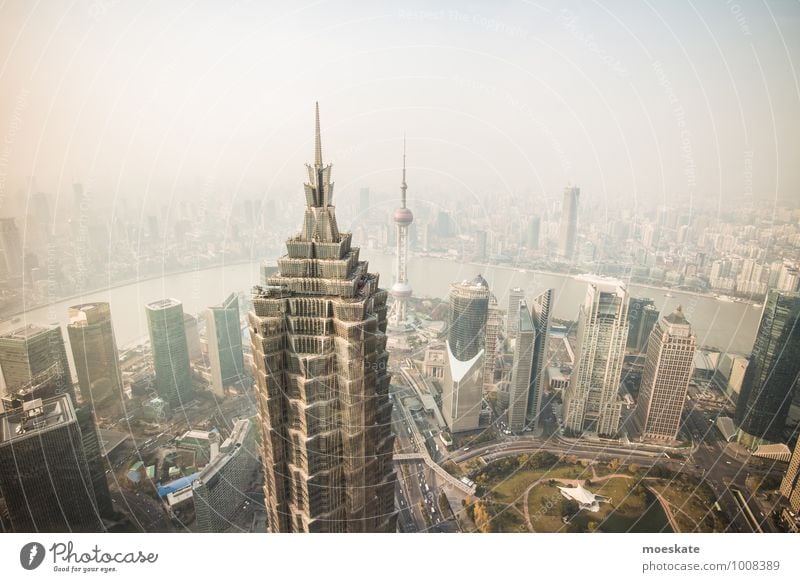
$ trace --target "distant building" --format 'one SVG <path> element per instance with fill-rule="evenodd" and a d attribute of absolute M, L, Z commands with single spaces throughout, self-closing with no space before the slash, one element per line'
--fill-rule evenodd
<path fill-rule="evenodd" d="M 494 390 L 496 363 L 499 341 L 503 318 L 502 310 L 498 306 L 496 298 L 491 294 L 490 299 L 485 328 L 485 336 L 484 343 L 485 349 L 483 361 L 483 389 L 485 393 Z"/>
<path fill-rule="evenodd" d="M 254 431 L 250 420 L 244 419 L 236 422 L 229 438 L 224 441 L 219 449 L 219 453 L 202 470 L 192 485 L 198 530 L 202 532 L 223 532 L 231 529 L 236 513 L 248 499 L 247 494 L 250 482 L 258 465 L 258 457 L 253 444 Z"/>
<path fill-rule="evenodd" d="M 510 382 L 508 392 L 508 406 L 507 411 L 508 429 L 514 432 L 520 432 L 525 428 L 529 397 L 533 378 L 533 365 L 536 333 L 531 316 L 524 298 L 516 307 L 518 321 L 513 341 L 514 345 L 513 349 L 514 355 Z"/>
<path fill-rule="evenodd" d="M 6 503 L 14 532 L 99 532 L 104 530 L 93 488 L 86 485 L 92 482 L 78 418 L 69 396 L 61 395 L 46 400 L 36 399 L 25 403 L 23 409 L 0 415 L 0 491 Z"/>
<path fill-rule="evenodd" d="M 189 401 L 192 393 L 192 379 L 182 303 L 175 299 L 164 299 L 146 304 L 146 309 L 155 374 L 156 391 L 173 408 L 180 406 Z"/>
<path fill-rule="evenodd" d="M 586 296 L 580 310 L 578 323 L 576 365 L 571 375 L 569 386 L 564 395 L 564 426 L 571 434 L 579 434 L 588 431 L 608 436 L 615 435 L 618 430 L 622 403 L 618 394 L 628 329 L 627 313 L 628 307 L 628 294 L 623 282 L 599 277 L 589 280 Z"/>
<path fill-rule="evenodd" d="M 568 260 L 574 258 L 576 247 L 578 213 L 579 205 L 580 189 L 576 187 L 567 187 L 564 191 L 562 202 L 557 251 L 560 256 Z"/>
<path fill-rule="evenodd" d="M 206 315 L 206 331 L 208 342 L 208 352 L 211 370 L 212 386 L 216 395 L 222 397 L 226 394 L 226 387 L 233 386 L 241 387 L 245 383 L 246 377 L 243 358 L 241 326 L 237 294 L 231 294 L 219 305 L 208 308 Z"/>
<path fill-rule="evenodd" d="M 649 298 L 637 298 L 631 297 L 629 303 L 628 319 L 629 323 L 629 330 L 627 343 L 627 347 L 636 352 L 645 352 L 648 339 L 652 330 L 659 318 L 659 313 L 653 300 Z"/>
<path fill-rule="evenodd" d="M 692 372 L 696 341 L 690 325 L 680 306 L 672 313 L 662 318 L 653 330 L 650 336 L 635 417 L 642 438 L 646 439 L 672 441 L 676 440 L 681 423 L 681 417 Z"/>
<path fill-rule="evenodd" d="M 424 361 L 424 374 L 429 377 L 440 379 L 444 378 L 444 370 L 446 363 L 446 346 L 439 344 L 440 345 L 430 346 L 426 349 Z"/>
<path fill-rule="evenodd" d="M 800 371 L 800 293 L 770 291 L 766 298 L 752 353 L 744 377 L 741 394 L 737 403 L 735 421 L 738 428 L 737 442 L 754 449 L 761 444 L 782 442 L 785 425 Z"/>
<path fill-rule="evenodd" d="M 69 393 L 75 403 L 71 375 L 61 328 L 57 325 L 43 326 L 30 324 L 0 336 L 0 363 L 5 383 L 5 392 L 3 396 L 18 396 L 22 400 L 29 400 L 35 398 L 49 398 L 61 393 Z"/>
<path fill-rule="evenodd" d="M 119 356 L 111 318 L 109 303 L 88 303 L 69 308 L 69 322 L 67 329 L 82 398 L 94 407 L 101 405 L 112 405 L 117 411 L 121 411 L 125 397 L 119 363 Z"/>
<path fill-rule="evenodd" d="M 800 512 L 800 439 L 798 439 L 791 457 L 787 471 L 782 481 L 780 488 L 780 492 L 788 501 L 790 506 L 795 513 Z"/>
<path fill-rule="evenodd" d="M 514 338 L 519 326 L 519 312 L 520 304 L 525 300 L 525 293 L 523 289 L 519 288 L 513 288 L 509 290 L 507 306 L 506 334 L 509 339 Z"/>
<path fill-rule="evenodd" d="M 196 361 L 201 360 L 203 356 L 202 351 L 202 347 L 199 334 L 198 319 L 190 314 L 184 313 L 184 325 L 188 351 L 190 361 Z"/>

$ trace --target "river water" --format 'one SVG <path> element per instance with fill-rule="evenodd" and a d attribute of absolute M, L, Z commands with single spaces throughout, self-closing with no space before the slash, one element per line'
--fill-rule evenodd
<path fill-rule="evenodd" d="M 110 302 L 117 341 L 121 347 L 145 339 L 147 332 L 144 304 L 150 301 L 171 296 L 182 301 L 186 312 L 196 314 L 210 305 L 217 304 L 230 293 L 246 290 L 259 282 L 259 264 L 255 262 L 224 266 L 164 276 L 97 291 L 28 311 L 15 323 L 7 321 L 0 324 L 0 333 L 27 323 L 43 324 L 54 323 L 67 324 L 67 307 L 84 302 L 99 301 Z M 480 272 L 487 279 L 501 306 L 505 307 L 508 290 L 514 286 L 525 289 L 529 297 L 548 288 L 555 289 L 554 317 L 575 320 L 586 290 L 586 282 L 567 275 L 525 272 L 509 267 L 481 266 L 432 257 L 410 257 L 409 279 L 417 297 L 446 297 L 450 282 L 470 279 Z M 721 301 L 713 297 L 670 291 L 673 297 L 666 297 L 668 291 L 629 285 L 631 296 L 652 298 L 662 313 L 671 311 L 680 304 L 693 327 L 700 345 L 713 346 L 723 350 L 746 352 L 751 350 L 761 310 L 744 303 Z M 390 287 L 392 282 L 393 256 L 362 248 L 362 257 L 370 261 L 370 271 L 380 271 L 382 287 Z"/>

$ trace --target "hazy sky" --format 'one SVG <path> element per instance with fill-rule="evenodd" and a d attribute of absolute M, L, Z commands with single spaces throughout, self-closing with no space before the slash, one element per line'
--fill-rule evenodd
<path fill-rule="evenodd" d="M 101 0 L 50 2 L 0 1 L 0 184 L 6 197 L 15 193 L 27 176 L 35 176 L 37 189 L 66 197 L 74 180 L 88 183 L 95 197 L 138 196 L 154 201 L 192 196 L 205 189 L 238 195 L 301 196 L 302 165 L 312 157 L 313 103 L 321 101 L 324 158 L 334 163 L 335 200 L 352 200 L 362 185 L 381 191 L 397 190 L 404 132 L 408 135 L 409 195 L 431 199 L 444 194 L 472 196 L 507 192 L 527 196 L 557 196 L 568 181 L 581 186 L 584 197 L 667 200 L 688 195 L 705 199 L 750 194 L 768 201 L 800 198 L 800 92 L 796 67 L 800 62 L 800 3 L 795 1 L 585 2 L 571 4 L 512 0 L 504 2 L 156 2 Z"/>

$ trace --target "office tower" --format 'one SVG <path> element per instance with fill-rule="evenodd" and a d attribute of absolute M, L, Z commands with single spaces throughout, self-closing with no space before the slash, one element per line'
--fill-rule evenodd
<path fill-rule="evenodd" d="M 635 413 L 635 421 L 642 439 L 672 441 L 676 440 L 681 422 L 681 417 L 693 368 L 693 362 L 696 346 L 696 339 L 680 305 L 673 313 L 662 318 L 654 328 L 647 344 L 647 352 L 639 396 Z"/>
<path fill-rule="evenodd" d="M 530 312 L 524 299 L 517 306 L 516 310 L 517 318 L 516 332 L 513 337 L 514 347 L 514 352 L 509 391 L 509 399 L 507 413 L 508 429 L 514 432 L 520 432 L 525 428 L 528 405 L 528 400 L 531 389 L 536 334 Z"/>
<path fill-rule="evenodd" d="M 518 313 L 521 303 L 524 302 L 525 296 L 524 290 L 520 288 L 513 288 L 509 290 L 507 313 L 506 334 L 509 339 L 515 337 L 519 324 L 519 318 Z"/>
<path fill-rule="evenodd" d="M 231 435 L 219 446 L 219 451 L 201 471 L 197 478 L 192 484 L 195 511 L 198 530 L 202 532 L 214 533 L 240 528 L 231 528 L 237 512 L 246 500 L 249 484 L 258 463 L 253 440 L 254 429 L 250 419 L 242 419 L 235 422 Z"/>
<path fill-rule="evenodd" d="M 405 142 L 404 138 L 403 164 L 401 188 L 401 206 L 394 211 L 393 219 L 396 225 L 396 267 L 395 282 L 391 290 L 391 294 L 394 300 L 389 317 L 390 326 L 400 329 L 406 329 L 410 324 L 407 312 L 407 305 L 412 293 L 412 289 L 408 281 L 407 269 L 408 265 L 408 229 L 413 221 L 413 214 L 406 206 L 406 193 L 407 189 L 406 178 L 406 165 Z"/>
<path fill-rule="evenodd" d="M 789 463 L 786 474 L 781 482 L 780 491 L 783 496 L 786 497 L 792 510 L 796 513 L 800 511 L 800 439 L 798 439 Z"/>
<path fill-rule="evenodd" d="M 287 254 L 278 261 L 280 272 L 255 289 L 249 318 L 265 472 L 265 502 L 269 530 L 275 532 L 395 532 L 393 445 L 386 331 L 387 292 L 379 288 L 379 275 L 368 271 L 368 262 L 359 260 L 359 247 L 351 247 L 351 233 L 339 231 L 332 202 L 331 165 L 323 165 L 317 105 L 314 165 L 308 167 L 309 182 L 305 186 L 306 205 L 302 230 L 287 240 Z"/>
<path fill-rule="evenodd" d="M 4 273 L 6 277 L 17 277 L 22 275 L 22 266 L 23 254 L 20 234 L 13 217 L 0 218 L 0 243 L 3 253 L 3 264 L 0 264 L 0 275 Z"/>
<path fill-rule="evenodd" d="M 499 306 L 495 296 L 491 293 L 490 297 L 485 329 L 485 337 L 484 342 L 485 350 L 483 360 L 483 388 L 485 392 L 494 390 L 495 384 L 495 378 L 496 358 L 498 350 L 498 344 L 503 318 L 503 313 Z"/>
<path fill-rule="evenodd" d="M 580 310 L 578 323 L 576 364 L 571 376 L 569 386 L 564 395 L 564 426 L 570 433 L 577 434 L 589 431 L 608 436 L 614 435 L 618 429 L 621 405 L 618 393 L 628 329 L 627 313 L 628 309 L 628 293 L 623 283 L 619 280 L 596 277 L 589 280 L 586 296 Z"/>
<path fill-rule="evenodd" d="M 175 299 L 163 299 L 146 304 L 148 325 L 155 375 L 155 386 L 158 393 L 173 408 L 181 406 L 190 400 L 192 392 L 192 381 L 188 347 L 184 321 L 184 314 L 181 302 Z"/>
<path fill-rule="evenodd" d="M 100 439 L 97 429 L 95 415 L 92 406 L 87 402 L 81 407 L 74 407 L 76 419 L 81 432 L 81 440 L 98 511 L 102 517 L 111 518 L 114 513 L 106 475 L 106 463 L 104 462 Z"/>
<path fill-rule="evenodd" d="M 84 451 L 80 426 L 70 397 L 65 394 L 44 400 L 36 399 L 24 403 L 23 408 L 0 415 L 0 490 L 6 502 L 12 526 L 15 532 L 98 532 L 103 530 L 91 481 L 91 476 Z"/>
<path fill-rule="evenodd" d="M 800 370 L 800 292 L 780 292 L 772 290 L 766 297 L 758 330 L 743 382 L 740 396 L 737 402 L 735 418 L 738 442 L 755 450 L 760 444 L 783 442 L 783 432 Z"/>
<path fill-rule="evenodd" d="M 190 314 L 184 313 L 184 325 L 189 356 L 190 361 L 194 361 L 202 359 L 202 350 L 199 333 L 198 323 L 197 318 Z"/>
<path fill-rule="evenodd" d="M 442 406 L 444 418 L 452 432 L 461 432 L 478 429 L 482 399 L 483 376 L 484 370 L 483 363 L 486 321 L 488 316 L 490 295 L 488 284 L 482 276 L 478 275 L 470 281 L 450 285 L 448 319 L 447 360 L 443 383 Z"/>
<path fill-rule="evenodd" d="M 75 403 L 71 375 L 61 329 L 58 325 L 40 326 L 30 324 L 0 336 L 0 364 L 5 382 L 5 397 L 16 398 L 22 401 L 37 398 L 47 398 L 62 393 L 69 393 Z"/>
<path fill-rule="evenodd" d="M 578 213 L 580 189 L 576 187 L 567 187 L 564 191 L 562 203 L 559 231 L 558 247 L 557 251 L 560 256 L 566 259 L 571 259 L 574 257 L 576 246 Z"/>
<path fill-rule="evenodd" d="M 67 330 L 81 394 L 83 400 L 95 407 L 108 405 L 120 412 L 123 407 L 124 398 L 123 386 L 119 363 L 119 355 L 112 323 L 109 303 L 88 303 L 70 307 L 68 311 L 69 321 Z"/>
<path fill-rule="evenodd" d="M 535 430 L 539 427 L 546 378 L 549 334 L 549 326 L 554 295 L 554 289 L 548 289 L 536 296 L 531 303 L 531 316 L 535 334 L 535 339 L 530 387 L 528 399 L 527 422 L 529 427 Z"/>
<path fill-rule="evenodd" d="M 221 304 L 209 307 L 206 313 L 206 329 L 213 390 L 217 396 L 223 397 L 228 386 L 244 387 L 245 376 L 242 343 L 242 336 L 239 311 L 238 298 L 236 294 L 230 294 Z"/>
<path fill-rule="evenodd" d="M 629 303 L 628 317 L 629 323 L 629 331 L 627 343 L 628 348 L 635 351 L 643 351 L 653 327 L 658 319 L 658 311 L 655 310 L 655 319 L 653 321 L 652 310 L 645 313 L 646 308 L 650 307 L 655 309 L 654 301 L 649 298 L 637 298 L 631 297 Z"/>

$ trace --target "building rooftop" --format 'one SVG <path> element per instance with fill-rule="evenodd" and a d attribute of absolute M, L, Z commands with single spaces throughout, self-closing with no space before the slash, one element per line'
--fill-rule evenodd
<path fill-rule="evenodd" d="M 54 429 L 74 421 L 76 417 L 72 404 L 68 395 L 61 395 L 46 400 L 36 399 L 24 403 L 22 410 L 6 414 L 0 417 L 0 443 L 10 442 L 23 439 L 42 432 Z"/>
<path fill-rule="evenodd" d="M 664 317 L 667 322 L 674 325 L 690 325 L 684 314 L 681 305 L 678 305 L 674 312 Z"/>
<path fill-rule="evenodd" d="M 159 310 L 182 305 L 179 300 L 172 298 L 167 298 L 165 299 L 158 300 L 146 304 L 146 308 L 154 311 Z"/>
<path fill-rule="evenodd" d="M 27 340 L 32 338 L 42 333 L 49 331 L 54 326 L 47 326 L 47 327 L 34 324 L 28 324 L 2 335 L 0 337 L 4 339 Z"/>

